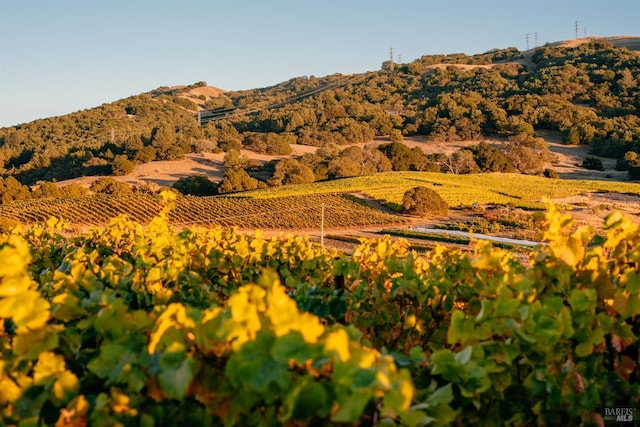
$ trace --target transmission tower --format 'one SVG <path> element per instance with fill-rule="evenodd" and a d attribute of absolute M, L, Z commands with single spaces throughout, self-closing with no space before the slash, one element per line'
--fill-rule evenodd
<path fill-rule="evenodd" d="M 389 69 L 393 74 L 395 66 L 394 68 L 393 50 L 393 47 L 390 48 L 389 66 Z"/>
<path fill-rule="evenodd" d="M 575 21 L 575 38 L 577 39 L 578 37 L 578 33 L 579 25 L 578 21 Z"/>
<path fill-rule="evenodd" d="M 535 44 L 534 42 L 534 47 L 536 47 L 537 49 L 538 43 L 538 34 L 536 31 L 534 34 Z"/>
<path fill-rule="evenodd" d="M 587 26 L 584 26 L 583 29 L 583 33 L 585 38 L 587 35 Z"/>
<path fill-rule="evenodd" d="M 528 32 L 526 35 L 526 50 L 529 50 L 530 46 L 529 47 L 530 35 Z"/>

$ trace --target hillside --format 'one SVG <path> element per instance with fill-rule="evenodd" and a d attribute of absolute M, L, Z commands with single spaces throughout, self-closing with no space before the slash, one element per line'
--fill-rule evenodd
<path fill-rule="evenodd" d="M 32 185 L 43 180 L 58 181 L 85 176 L 126 175 L 149 162 L 181 160 L 188 153 L 223 153 L 241 148 L 272 159 L 291 154 L 291 145 L 323 147 L 324 165 L 330 164 L 333 148 L 366 143 L 381 139 L 425 141 L 418 148 L 428 154 L 430 144 L 455 144 L 461 141 L 506 140 L 511 137 L 536 137 L 545 132 L 557 132 L 564 144 L 589 146 L 592 155 L 613 159 L 614 167 L 635 177 L 640 149 L 640 57 L 629 49 L 638 49 L 640 37 L 618 36 L 601 39 L 588 38 L 550 44 L 525 52 L 510 48 L 473 55 L 427 55 L 405 64 L 384 63 L 380 70 L 357 75 L 332 75 L 324 77 L 298 77 L 271 87 L 243 91 L 227 92 L 200 82 L 187 86 L 161 88 L 92 109 L 0 130 L 0 172 L 4 178 L 11 176 L 24 184 Z M 246 170 L 259 179 L 266 180 L 274 172 L 272 163 L 264 171 Z M 625 178 L 613 172 L 610 165 L 608 175 Z M 332 178 L 318 173 L 316 179 Z"/>

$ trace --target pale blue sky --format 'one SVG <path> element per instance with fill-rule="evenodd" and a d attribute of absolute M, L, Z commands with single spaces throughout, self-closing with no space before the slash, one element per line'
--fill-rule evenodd
<path fill-rule="evenodd" d="M 534 33 L 538 32 L 538 44 L 575 38 L 574 23 L 578 21 L 580 38 L 586 26 L 587 36 L 640 35 L 640 0 L 243 0 L 0 0 L 0 126 L 8 126 L 93 107 L 157 88 L 200 81 L 228 90 L 246 89 L 269 86 L 302 75 L 322 76 L 335 73 L 356 73 L 378 70 L 393 46 L 396 61 L 409 62 L 426 54 L 462 52 L 472 54 L 513 46 L 526 49 L 526 34 L 530 33 L 530 47 L 534 47 Z"/>

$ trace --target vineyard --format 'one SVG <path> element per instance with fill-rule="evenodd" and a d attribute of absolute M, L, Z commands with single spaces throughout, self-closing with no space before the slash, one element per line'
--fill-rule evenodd
<path fill-rule="evenodd" d="M 188 196 L 180 197 L 169 217 L 170 223 L 178 225 L 203 225 L 238 226 L 245 229 L 317 229 L 322 221 L 322 205 L 325 212 L 324 220 L 327 227 L 347 227 L 398 224 L 407 222 L 406 218 L 384 212 L 349 194 L 363 194 L 365 198 L 373 198 L 393 208 L 399 206 L 405 191 L 416 186 L 432 187 L 451 207 L 496 204 L 538 210 L 544 207 L 543 199 L 598 192 L 617 192 L 640 196 L 640 184 L 600 181 L 556 180 L 532 176 L 494 173 L 488 174 L 457 175 L 421 172 L 394 172 L 300 185 L 291 185 L 244 192 L 226 196 L 196 197 Z M 45 221 L 53 216 L 75 225 L 103 225 L 118 215 L 126 215 L 129 219 L 146 224 L 161 211 L 157 197 L 146 194 L 128 195 L 100 195 L 63 199 L 37 199 L 0 204 L 0 226 L 5 228 L 16 223 L 30 224 Z"/>
<path fill-rule="evenodd" d="M 385 213 L 349 196 L 332 194 L 322 195 L 290 196 L 277 198 L 261 199 L 242 197 L 198 197 L 186 196 L 177 198 L 174 209 L 169 214 L 170 223 L 179 225 L 226 226 L 237 226 L 248 229 L 262 228 L 269 229 L 316 229 L 320 227 L 324 208 L 324 222 L 326 227 L 346 227 L 376 225 L 407 222 L 403 217 Z M 144 194 L 122 196 L 111 196 L 99 195 L 65 199 L 39 199 L 15 202 L 0 205 L 0 219 L 25 223 L 43 222 L 54 216 L 75 225 L 104 225 L 112 218 L 123 215 L 135 221 L 145 224 L 150 222 L 161 210 L 159 199 L 155 196 Z"/>
<path fill-rule="evenodd" d="M 252 236 L 221 227 L 173 229 L 169 219 L 177 203 L 165 192 L 157 215 L 145 226 L 120 216 L 79 236 L 67 237 L 60 233 L 65 223 L 54 220 L 0 236 L 0 415 L 3 425 L 110 426 L 198 425 L 406 425 L 602 425 L 616 409 L 631 413 L 640 406 L 640 273 L 640 227 L 618 213 L 609 216 L 599 237 L 588 229 L 574 227 L 571 218 L 547 206 L 541 237 L 548 245 L 533 248 L 525 263 L 507 251 L 478 243 L 473 252 L 439 246 L 421 255 L 407 250 L 406 242 L 387 237 L 363 243 L 350 255 L 324 250 L 303 237 L 266 237 L 258 232 Z"/>
<path fill-rule="evenodd" d="M 292 185 L 251 191 L 243 193 L 243 197 L 262 198 L 272 198 L 310 194 L 349 192 L 361 192 L 388 204 L 399 204 L 405 191 L 416 186 L 425 186 L 436 190 L 450 206 L 470 206 L 474 204 L 506 204 L 527 209 L 540 209 L 544 207 L 543 198 L 557 198 L 586 193 L 605 192 L 627 193 L 640 195 L 640 184 L 589 180 L 563 180 L 524 175 L 493 173 L 460 175 L 422 172 L 392 172 L 300 185 Z"/>

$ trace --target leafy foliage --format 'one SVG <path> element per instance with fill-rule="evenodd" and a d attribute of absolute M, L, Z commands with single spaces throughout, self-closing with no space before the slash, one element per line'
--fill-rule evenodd
<path fill-rule="evenodd" d="M 203 196 L 209 196 L 217 194 L 217 188 L 215 184 L 205 176 L 195 175 L 181 178 L 171 186 L 184 195 Z"/>
<path fill-rule="evenodd" d="M 584 159 L 583 163 L 583 167 L 587 169 L 598 170 L 604 170 L 604 167 L 602 162 L 599 158 L 591 156 L 589 156 Z"/>
<path fill-rule="evenodd" d="M 402 203 L 403 211 L 406 213 L 415 215 L 426 216 L 430 214 L 437 215 L 446 215 L 448 210 L 448 205 L 436 191 L 430 188 L 419 186 L 406 191 L 403 196 Z"/>
<path fill-rule="evenodd" d="M 62 237 L 63 223 L 56 220 L 0 236 L 0 336 L 0 398 L 2 423 L 77 425 L 204 424 L 248 425 L 295 424 L 384 424 L 422 425 L 526 423 L 575 425 L 602 422 L 602 407 L 638 407 L 639 386 L 640 258 L 640 228 L 615 212 L 605 220 L 605 235 L 595 236 L 589 229 L 572 227 L 572 220 L 549 206 L 544 216 L 543 237 L 548 245 L 535 248 L 525 264 L 504 250 L 478 244 L 473 252 L 437 247 L 421 256 L 406 250 L 406 243 L 385 238 L 363 242 L 350 256 L 327 252 L 299 237 L 247 236 L 225 228 L 172 230 L 167 221 L 174 196 L 164 192 L 165 207 L 148 227 L 120 218 L 77 237 Z"/>

